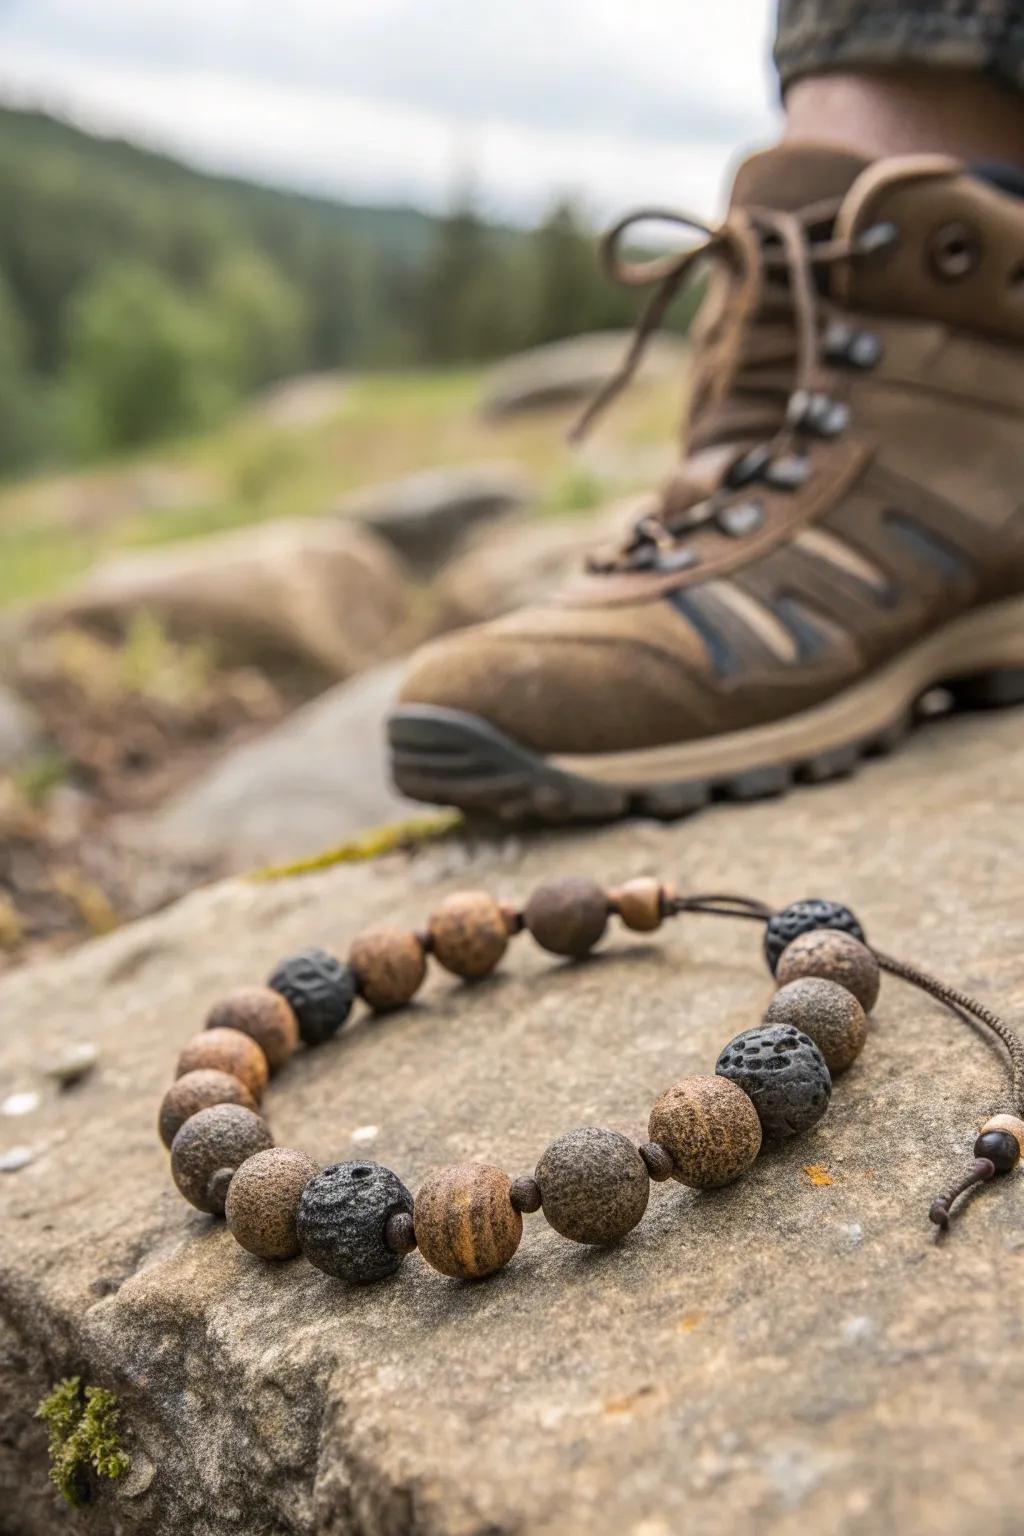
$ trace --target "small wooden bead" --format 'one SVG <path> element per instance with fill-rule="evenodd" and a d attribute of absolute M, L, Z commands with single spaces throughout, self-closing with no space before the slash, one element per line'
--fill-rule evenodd
<path fill-rule="evenodd" d="M 533 1213 L 540 1209 L 542 1201 L 541 1190 L 535 1179 L 530 1176 L 520 1176 L 512 1181 L 510 1189 L 510 1199 L 513 1206 L 519 1212 L 524 1214 Z"/>
<path fill-rule="evenodd" d="M 236 1104 L 224 1103 L 201 1110 L 188 1119 L 175 1136 L 171 1150 L 171 1172 L 179 1191 L 197 1209 L 212 1214 L 222 1214 L 231 1173 L 251 1156 L 273 1145 L 273 1138 L 265 1122 L 256 1114 Z"/>
<path fill-rule="evenodd" d="M 982 1127 L 981 1134 L 999 1131 L 1004 1131 L 1014 1136 L 1017 1141 L 1020 1155 L 1024 1157 L 1024 1121 L 1017 1116 L 1006 1113 L 1001 1113 L 991 1117 Z"/>
<path fill-rule="evenodd" d="M 842 985 L 856 997 L 866 1014 L 875 1006 L 880 989 L 881 971 L 876 957 L 868 947 L 852 935 L 836 929 L 816 929 L 800 935 L 782 951 L 775 975 L 780 986 L 807 977 L 816 977 Z"/>
<path fill-rule="evenodd" d="M 634 931 L 649 932 L 659 928 L 663 920 L 663 888 L 659 881 L 650 877 L 640 877 L 629 881 L 611 893 L 611 901 L 625 926 Z"/>
<path fill-rule="evenodd" d="M 260 1103 L 270 1074 L 267 1059 L 261 1047 L 248 1035 L 234 1028 L 217 1028 L 204 1030 L 186 1042 L 178 1057 L 176 1076 L 180 1077 L 195 1070 L 210 1068 L 230 1073 L 242 1082 L 256 1101 Z"/>
<path fill-rule="evenodd" d="M 359 1160 L 330 1165 L 308 1183 L 302 1197 L 297 1218 L 297 1231 L 303 1254 L 313 1266 L 327 1274 L 354 1284 L 367 1284 L 384 1278 L 398 1270 L 406 1252 L 392 1247 L 387 1240 L 389 1222 L 395 1216 L 413 1211 L 413 1196 L 392 1170 L 374 1162 Z"/>
<path fill-rule="evenodd" d="M 508 942 L 508 930 L 500 906 L 486 891 L 469 891 L 454 894 L 444 899 L 430 920 L 429 933 L 432 951 L 439 963 L 454 974 L 469 979 L 479 978 L 491 972 L 504 955 Z"/>
<path fill-rule="evenodd" d="M 217 1103 L 237 1103 L 254 1112 L 258 1109 L 257 1102 L 242 1082 L 232 1074 L 217 1069 L 198 1069 L 179 1077 L 166 1092 L 160 1106 L 158 1121 L 159 1135 L 165 1146 L 169 1148 L 182 1124 L 192 1115 Z"/>
<path fill-rule="evenodd" d="M 563 956 L 577 958 L 586 955 L 601 938 L 606 928 L 609 906 L 607 893 L 592 880 L 576 877 L 566 877 L 540 885 L 531 896 L 524 911 L 524 924 L 539 945 L 550 952 Z"/>
<path fill-rule="evenodd" d="M 987 1158 L 993 1163 L 996 1173 L 1006 1173 L 1012 1170 L 1020 1160 L 1020 1146 L 1015 1136 L 1007 1130 L 990 1130 L 979 1135 L 974 1145 L 974 1157 L 979 1158 Z"/>
<path fill-rule="evenodd" d="M 436 1270 L 455 1279 L 483 1278 L 503 1267 L 515 1254 L 522 1236 L 522 1215 L 511 1205 L 509 1176 L 490 1165 L 475 1163 L 445 1167 L 428 1177 L 416 1195 L 414 1210 L 415 1236 L 423 1258 Z"/>
<path fill-rule="evenodd" d="M 279 992 L 263 986 L 245 986 L 234 989 L 212 1008 L 206 1022 L 206 1028 L 233 1028 L 251 1037 L 264 1051 L 270 1072 L 274 1073 L 285 1065 L 298 1046 L 300 1037 L 297 1018 L 290 1004 Z"/>
<path fill-rule="evenodd" d="M 404 1210 L 389 1216 L 385 1226 L 385 1242 L 391 1252 L 405 1257 L 416 1248 L 416 1241 L 413 1218 L 410 1212 Z"/>
<path fill-rule="evenodd" d="M 671 1156 L 665 1147 L 655 1142 L 647 1142 L 639 1145 L 638 1150 L 647 1168 L 650 1179 L 654 1182 L 663 1182 L 671 1178 L 674 1172 L 674 1164 Z"/>
<path fill-rule="evenodd" d="M 867 1017 L 856 997 L 841 984 L 818 977 L 806 977 L 779 987 L 766 1013 L 764 1022 L 768 1025 L 789 1025 L 809 1036 L 819 1048 L 833 1078 L 846 1071 L 863 1049 L 868 1033 Z"/>
<path fill-rule="evenodd" d="M 359 993 L 374 1011 L 383 1011 L 403 1006 L 411 1000 L 423 982 L 426 972 L 426 959 L 423 944 L 414 932 L 386 926 L 381 926 L 366 931 L 355 939 L 349 952 L 349 962 L 355 975 Z"/>
<path fill-rule="evenodd" d="M 544 1216 L 553 1228 L 569 1240 L 590 1245 L 605 1246 L 619 1241 L 641 1221 L 649 1200 L 650 1180 L 645 1163 L 634 1144 L 616 1131 L 587 1127 L 565 1133 L 550 1144 L 536 1166 L 535 1177 L 541 1191 Z"/>
<path fill-rule="evenodd" d="M 652 1108 L 648 1127 L 650 1138 L 668 1153 L 672 1164 L 672 1176 L 678 1181 L 694 1188 L 714 1188 L 730 1183 L 752 1167 L 761 1147 L 762 1129 L 756 1110 L 746 1093 L 725 1077 L 701 1075 L 681 1078 L 661 1095 Z"/>
<path fill-rule="evenodd" d="M 269 1259 L 288 1259 L 301 1251 L 296 1230 L 296 1216 L 303 1190 L 319 1170 L 317 1163 L 303 1152 L 283 1147 L 272 1147 L 253 1155 L 238 1167 L 229 1184 L 225 1206 L 226 1224 L 241 1247 L 259 1257 Z"/>
<path fill-rule="evenodd" d="M 521 932 L 524 926 L 524 918 L 522 910 L 513 902 L 505 900 L 498 903 L 509 936 L 514 936 Z"/>

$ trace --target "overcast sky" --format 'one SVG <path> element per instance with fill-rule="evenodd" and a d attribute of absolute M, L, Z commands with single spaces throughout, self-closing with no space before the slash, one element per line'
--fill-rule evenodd
<path fill-rule="evenodd" d="M 0 0 L 0 96 L 61 111 L 84 124 L 168 149 L 205 166 L 362 201 L 409 201 L 429 208 L 444 205 L 456 180 L 471 176 L 488 211 L 502 217 L 531 218 L 562 191 L 580 193 L 595 216 L 603 218 L 632 203 L 656 201 L 712 214 L 719 204 L 727 168 L 740 149 L 770 137 L 776 110 L 768 62 L 771 0 L 270 0 Z"/>

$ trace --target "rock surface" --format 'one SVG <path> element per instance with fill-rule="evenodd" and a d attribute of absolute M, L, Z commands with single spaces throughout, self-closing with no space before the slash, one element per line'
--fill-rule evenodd
<path fill-rule="evenodd" d="M 41 734 L 39 723 L 29 708 L 14 691 L 0 683 L 0 772 L 8 771 L 23 762 L 31 753 L 37 744 Z"/>
<path fill-rule="evenodd" d="M 384 542 L 362 530 L 326 518 L 277 522 L 132 556 L 118 557 L 97 567 L 67 599 L 45 611 L 40 622 L 46 626 L 68 622 L 117 633 L 125 630 L 142 609 L 157 616 L 175 638 L 211 640 L 224 662 L 238 660 L 273 670 L 299 667 L 333 679 L 346 676 L 409 645 L 410 597 L 402 568 Z"/>
<path fill-rule="evenodd" d="M 208 860 L 213 866 L 235 871 L 302 858 L 374 826 L 423 809 L 395 793 L 387 778 L 384 722 L 399 685 L 403 663 L 383 665 L 332 688 L 263 737 L 234 749 L 140 828 L 147 843 Z"/>
<path fill-rule="evenodd" d="M 544 345 L 520 354 L 499 365 L 489 377 L 481 407 L 487 415 L 502 416 L 520 411 L 585 400 L 619 368 L 631 342 L 631 332 L 595 332 Z M 653 380 L 681 374 L 687 354 L 686 342 L 680 338 L 661 334 L 650 341 L 637 375 L 639 379 Z"/>
<path fill-rule="evenodd" d="M 427 573 L 442 563 L 471 530 L 526 507 L 534 497 L 533 488 L 521 468 L 513 464 L 484 464 L 432 469 L 362 491 L 341 504 L 339 517 L 350 519 L 390 543 L 411 565 Z"/>
<path fill-rule="evenodd" d="M 977 1125 L 1007 1102 L 1001 1057 L 940 1007 L 887 978 L 869 1041 L 814 1131 L 764 1155 L 740 1183 L 702 1195 L 671 1181 L 652 1189 L 648 1214 L 620 1248 L 598 1253 L 570 1246 L 533 1214 L 509 1268 L 478 1286 L 443 1280 L 412 1254 L 392 1281 L 354 1291 L 297 1260 L 275 1267 L 256 1260 L 176 1196 L 153 1121 L 178 1048 L 223 990 L 264 977 L 279 954 L 306 943 L 342 947 L 370 921 L 422 922 L 441 893 L 467 885 L 523 897 L 540 878 L 569 871 L 611 882 L 650 871 L 676 877 L 687 889 L 740 889 L 778 902 L 818 894 L 848 901 L 877 942 L 935 968 L 1019 1018 L 1024 1000 L 1024 716 L 1018 713 L 926 728 L 901 754 L 846 782 L 751 806 L 724 806 L 673 828 L 644 824 L 494 844 L 437 846 L 418 855 L 271 884 L 225 883 L 63 959 L 10 977 L 0 990 L 3 1092 L 41 1091 L 42 1107 L 0 1127 L 0 1148 L 30 1146 L 33 1160 L 0 1180 L 0 1393 L 0 1531 L 37 1536 L 65 1528 L 44 1485 L 44 1433 L 29 1415 L 41 1392 L 72 1370 L 117 1392 L 133 1457 L 132 1471 L 75 1522 L 82 1531 L 185 1536 L 423 1536 L 801 1536 L 874 1536 L 885 1530 L 958 1536 L 1015 1531 L 1024 1436 L 1013 1409 L 1024 1386 L 1024 1175 L 979 1191 L 945 1241 L 927 1223 L 929 1201 L 967 1161 Z M 554 964 L 520 937 L 496 978 L 467 988 L 433 972 L 419 1004 L 371 1025 L 356 1020 L 319 1051 L 298 1054 L 266 1095 L 275 1136 L 326 1163 L 360 1155 L 385 1162 L 413 1189 L 439 1164 L 477 1159 L 523 1174 L 557 1133 L 592 1123 L 643 1139 L 650 1103 L 679 1075 L 710 1071 L 723 1043 L 758 1020 L 771 995 L 755 925 L 688 917 L 649 939 L 615 932 L 589 964 Z M 54 1038 L 95 1040 L 101 1061 L 85 1082 L 63 1094 L 36 1073 L 45 1046 Z"/>

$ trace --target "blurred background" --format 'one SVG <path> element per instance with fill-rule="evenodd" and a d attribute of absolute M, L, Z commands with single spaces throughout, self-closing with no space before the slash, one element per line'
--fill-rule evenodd
<path fill-rule="evenodd" d="M 151 910 L 215 873 L 295 860 L 410 814 L 386 786 L 378 730 L 406 652 L 423 638 L 544 594 L 608 526 L 612 506 L 665 471 L 673 458 L 685 377 L 685 299 L 635 390 L 593 440 L 569 453 L 563 433 L 581 402 L 618 361 L 638 300 L 604 281 L 595 256 L 595 230 L 633 204 L 669 204 L 714 217 L 738 153 L 771 137 L 776 108 L 768 65 L 770 0 L 543 0 L 296 0 L 288 7 L 257 0 L 0 0 L 0 816 L 0 967 Z"/>

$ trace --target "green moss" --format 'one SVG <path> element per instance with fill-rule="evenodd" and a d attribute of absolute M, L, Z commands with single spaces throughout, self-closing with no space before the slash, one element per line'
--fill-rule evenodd
<path fill-rule="evenodd" d="M 365 861 L 399 849 L 409 849 L 441 838 L 456 830 L 462 823 L 461 812 L 449 811 L 389 824 L 372 830 L 355 839 L 327 849 L 309 858 L 282 865 L 263 868 L 252 872 L 249 878 L 258 882 L 276 880 L 319 871 L 344 863 Z"/>
<path fill-rule="evenodd" d="M 117 1479 L 124 1475 L 130 1464 L 130 1457 L 121 1445 L 119 1431 L 120 1410 L 113 1394 L 100 1386 L 83 1386 L 79 1375 L 63 1379 L 39 1404 L 35 1415 L 46 1423 L 49 1435 L 50 1478 L 69 1504 L 77 1507 L 86 1502 L 88 1495 L 88 1474 L 90 1467 L 98 1478 Z"/>

